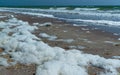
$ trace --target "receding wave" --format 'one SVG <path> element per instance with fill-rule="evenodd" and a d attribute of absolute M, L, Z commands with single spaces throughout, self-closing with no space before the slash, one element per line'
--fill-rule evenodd
<path fill-rule="evenodd" d="M 114 21 L 102 20 L 89 20 L 77 19 L 68 19 L 68 21 L 74 21 L 79 22 L 80 21 L 89 23 L 93 23 L 97 25 L 103 25 L 116 26 L 120 26 L 120 22 Z"/>

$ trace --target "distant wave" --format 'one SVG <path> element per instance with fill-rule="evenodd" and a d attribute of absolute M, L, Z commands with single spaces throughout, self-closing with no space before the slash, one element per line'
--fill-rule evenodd
<path fill-rule="evenodd" d="M 120 19 L 120 10 L 107 10 L 109 11 L 98 10 L 98 8 L 74 8 L 74 10 L 67 10 L 67 7 L 63 7 L 59 8 L 53 8 L 45 9 L 31 8 L 1 8 L 0 10 L 5 11 L 20 12 L 24 12 L 37 14 L 40 13 L 40 14 L 55 15 L 57 13 L 58 14 L 62 13 L 63 14 L 71 14 L 69 15 L 73 14 L 77 15 L 76 14 L 79 16 L 82 15 L 83 16 L 84 14 L 85 18 L 87 16 L 93 17 L 92 16 L 97 18 L 98 17 L 103 19 L 107 17 L 107 18 L 112 19 L 112 18 L 116 18 L 120 20 L 119 17 Z"/>
<path fill-rule="evenodd" d="M 40 17 L 47 17 L 54 18 L 54 16 L 50 14 L 46 14 L 34 12 L 30 12 L 33 10 L 29 11 L 23 11 L 27 9 L 25 8 L 3 8 L 1 9 L 0 10 L 1 11 L 7 11 L 17 13 L 25 14 L 32 15 Z"/>

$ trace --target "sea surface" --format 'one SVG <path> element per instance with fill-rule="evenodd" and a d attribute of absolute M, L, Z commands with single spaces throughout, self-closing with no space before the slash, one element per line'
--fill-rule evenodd
<path fill-rule="evenodd" d="M 41 16 L 45 17 L 56 18 L 62 20 L 64 20 L 78 26 L 88 26 L 92 28 L 97 29 L 103 30 L 109 32 L 111 32 L 115 34 L 120 35 L 120 6 L 89 6 L 91 7 L 87 6 L 76 6 L 62 7 L 64 6 L 58 7 L 54 6 L 54 7 L 47 6 L 45 7 L 2 7 L 1 6 L 0 11 L 7 11 L 17 13 L 32 15 L 34 15 L 38 17 L 42 17 Z"/>

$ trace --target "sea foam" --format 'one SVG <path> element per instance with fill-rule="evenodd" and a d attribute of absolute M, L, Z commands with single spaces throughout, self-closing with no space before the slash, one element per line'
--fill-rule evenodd
<path fill-rule="evenodd" d="M 103 68 L 104 71 L 99 73 L 101 75 L 118 75 L 118 73 L 116 69 L 120 67 L 120 60 L 114 59 L 106 59 L 97 55 L 87 54 L 75 49 L 69 50 L 66 51 L 65 49 L 58 47 L 52 47 L 40 40 L 39 39 L 41 38 L 36 37 L 34 34 L 30 33 L 37 29 L 37 27 L 33 25 L 34 26 L 29 25 L 29 23 L 15 18 L 11 18 L 8 20 L 5 21 L 7 22 L 0 22 L 0 28 L 4 28 L 3 29 L 0 33 L 0 47 L 4 48 L 5 49 L 4 51 L 5 53 L 10 55 L 13 61 L 14 62 L 9 63 L 6 58 L 0 58 L 3 61 L 0 61 L 0 65 L 9 66 L 11 66 L 11 63 L 31 64 L 36 64 L 37 68 L 36 73 L 36 75 L 88 75 L 87 67 L 92 66 L 100 68 Z M 10 32 L 14 33 L 12 35 L 8 35 L 9 33 Z M 15 26 L 14 28 L 10 28 L 13 26 Z"/>

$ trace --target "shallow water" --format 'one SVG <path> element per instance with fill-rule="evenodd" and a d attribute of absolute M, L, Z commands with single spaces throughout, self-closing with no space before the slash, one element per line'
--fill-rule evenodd
<path fill-rule="evenodd" d="M 102 30 L 114 33 L 120 34 L 120 11 L 119 7 L 113 7 L 115 8 L 111 7 L 106 8 L 104 7 L 94 7 L 90 8 L 86 7 L 83 8 L 79 7 L 70 8 L 66 7 L 57 7 L 55 8 L 51 7 L 47 9 L 35 8 L 1 8 L 0 10 L 3 11 L 9 11 L 17 13 L 27 14 L 32 15 L 42 16 L 46 17 L 57 18 L 62 20 L 66 20 L 66 21 L 74 24 L 83 25 L 87 25 L 93 28 L 97 28 Z"/>

